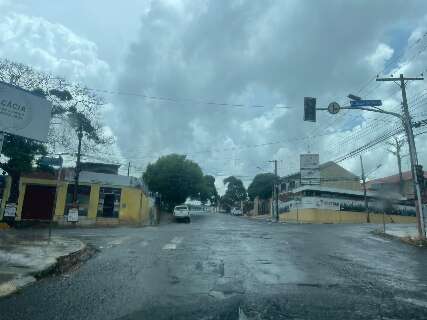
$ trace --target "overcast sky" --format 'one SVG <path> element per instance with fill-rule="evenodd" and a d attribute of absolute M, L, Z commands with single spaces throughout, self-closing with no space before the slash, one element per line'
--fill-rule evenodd
<path fill-rule="evenodd" d="M 278 159 L 280 176 L 299 170 L 299 153 L 319 153 L 321 162 L 333 160 L 361 146 L 396 125 L 393 118 L 355 111 L 342 112 L 334 116 L 324 112 L 318 115 L 318 123 L 303 123 L 302 118 L 303 96 L 317 97 L 318 106 L 326 106 L 330 101 L 347 104 L 346 94 L 355 93 L 365 98 L 382 99 L 387 110 L 399 110 L 400 92 L 393 82 L 376 83 L 375 76 L 397 75 L 402 72 L 409 76 L 417 76 L 427 68 L 427 0 L 396 1 L 288 0 L 247 1 L 243 0 L 146 0 L 100 1 L 0 0 L 0 57 L 18 61 L 86 85 L 91 88 L 112 91 L 103 95 L 109 103 L 104 110 L 104 122 L 117 138 L 116 156 L 105 160 L 124 163 L 131 161 L 133 175 L 140 175 L 147 163 L 162 155 L 174 152 L 186 154 L 200 164 L 205 173 L 215 175 L 220 188 L 222 179 L 229 175 L 241 176 L 247 185 L 255 174 L 273 170 L 269 160 Z M 383 164 L 370 178 L 397 173 L 396 158 L 381 144 L 363 154 L 367 172 Z M 427 118 L 426 81 L 409 83 L 408 95 L 416 119 Z M 421 135 L 416 139 L 421 163 L 427 165 L 427 135 Z M 361 174 L 358 156 L 339 163 L 355 173 Z M 205 102 L 245 105 L 241 107 L 211 104 Z M 404 170 L 410 168 L 407 156 L 404 160 Z M 148 99 L 147 96 L 170 99 Z"/>

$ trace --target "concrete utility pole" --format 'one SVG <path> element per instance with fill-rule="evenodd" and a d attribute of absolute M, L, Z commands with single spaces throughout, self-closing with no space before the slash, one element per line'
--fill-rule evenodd
<path fill-rule="evenodd" d="M 130 176 L 130 172 L 131 162 L 128 162 L 127 176 Z"/>
<path fill-rule="evenodd" d="M 83 134 L 83 128 L 81 123 L 79 124 L 78 133 L 78 147 L 76 165 L 75 169 L 74 182 L 73 202 L 73 206 L 74 208 L 78 208 L 78 201 L 77 203 L 78 193 L 79 177 L 80 171 L 81 151 L 82 142 Z"/>
<path fill-rule="evenodd" d="M 268 162 L 273 162 L 274 164 L 274 173 L 276 177 L 277 180 L 274 184 L 273 190 L 273 194 L 275 202 L 275 208 L 274 217 L 276 222 L 280 221 L 279 220 L 279 210 L 278 206 L 279 192 L 278 188 L 279 180 L 277 169 L 278 160 L 272 160 Z"/>
<path fill-rule="evenodd" d="M 400 140 L 396 137 L 393 137 L 394 142 L 386 142 L 386 143 L 394 148 L 394 150 L 392 149 L 388 149 L 386 150 L 396 156 L 397 160 L 399 176 L 399 192 L 402 196 L 404 191 L 403 188 L 403 180 L 402 167 L 401 162 L 403 157 L 401 154 L 401 150 L 403 146 L 405 141 L 404 140 Z"/>
<path fill-rule="evenodd" d="M 376 81 L 392 81 L 396 83 L 400 88 L 402 93 L 402 109 L 403 115 L 402 120 L 405 130 L 408 142 L 411 167 L 412 179 L 414 184 L 415 202 L 418 232 L 420 238 L 426 238 L 425 232 L 424 217 L 422 209 L 422 205 L 421 190 L 419 182 L 417 176 L 416 171 L 416 167 L 418 164 L 417 155 L 413 131 L 413 127 L 409 110 L 407 102 L 406 89 L 406 82 L 414 80 L 425 80 L 421 77 L 415 78 L 408 78 L 403 76 L 401 73 L 398 79 L 392 77 L 388 78 L 377 78 Z"/>
<path fill-rule="evenodd" d="M 363 185 L 364 197 L 364 201 L 365 211 L 367 214 L 367 223 L 370 223 L 370 217 L 368 205 L 367 191 L 366 186 L 366 179 L 363 162 L 362 155 L 358 155 L 360 156 L 360 161 L 361 165 L 362 177 L 361 175 Z"/>

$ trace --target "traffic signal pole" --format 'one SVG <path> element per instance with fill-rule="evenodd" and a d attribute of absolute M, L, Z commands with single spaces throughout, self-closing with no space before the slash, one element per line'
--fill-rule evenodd
<path fill-rule="evenodd" d="M 416 217 L 419 240 L 426 238 L 426 231 L 422 203 L 420 182 L 416 172 L 418 165 L 417 155 L 413 131 L 413 125 L 409 111 L 406 93 L 406 82 L 416 80 L 425 80 L 421 77 L 413 78 L 404 77 L 402 73 L 398 78 L 377 78 L 376 81 L 392 81 L 399 85 L 402 92 L 402 113 L 399 113 L 388 111 L 381 109 L 377 106 L 381 105 L 381 100 L 361 100 L 358 96 L 355 103 L 351 103 L 351 106 L 347 107 L 340 107 L 338 103 L 334 102 L 330 103 L 328 108 L 316 108 L 316 98 L 304 97 L 304 121 L 309 121 L 316 122 L 316 110 L 326 110 L 333 114 L 338 113 L 340 109 L 359 110 L 374 112 L 391 115 L 400 119 L 404 128 L 408 142 L 410 156 L 412 180 L 414 185 Z"/>
<path fill-rule="evenodd" d="M 401 118 L 404 126 L 408 142 L 409 152 L 410 158 L 412 179 L 414 186 L 415 200 L 415 204 L 417 223 L 418 234 L 420 239 L 424 239 L 426 237 L 425 224 L 423 210 L 421 193 L 421 189 L 418 177 L 416 171 L 416 167 L 418 163 L 416 148 L 413 131 L 411 117 L 409 111 L 407 100 L 406 89 L 406 82 L 414 80 L 424 80 L 424 78 L 406 78 L 400 73 L 399 79 L 393 78 L 379 78 L 375 80 L 380 81 L 391 81 L 395 82 L 399 80 L 398 84 L 401 89 L 402 95 L 402 109 L 403 117 Z"/>

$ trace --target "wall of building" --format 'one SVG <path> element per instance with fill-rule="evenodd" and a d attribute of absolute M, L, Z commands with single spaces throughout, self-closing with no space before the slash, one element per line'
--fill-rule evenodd
<path fill-rule="evenodd" d="M 139 189 L 131 188 L 125 187 L 127 188 L 122 188 L 121 201 L 119 217 L 119 221 L 127 222 L 131 223 L 148 222 L 149 218 L 149 211 L 148 200 L 144 193 Z"/>
<path fill-rule="evenodd" d="M 280 214 L 280 221 L 303 223 L 367 223 L 367 214 L 363 212 L 338 211 L 325 209 L 297 209 L 289 212 L 283 213 Z M 385 223 L 416 223 L 416 218 L 412 217 L 395 215 L 384 215 Z M 371 223 L 377 223 L 379 224 L 383 222 L 383 214 L 378 214 L 370 213 L 370 219 Z"/>
<path fill-rule="evenodd" d="M 3 192 L 2 199 L 1 197 L 0 214 L 0 220 L 3 219 L 3 215 L 6 204 L 8 199 L 9 199 L 11 188 L 11 183 L 12 181 L 10 176 L 6 176 L 5 179 L 5 186 Z"/>
<path fill-rule="evenodd" d="M 337 164 L 328 162 L 324 165 L 320 166 L 321 186 L 342 189 L 360 191 L 361 187 L 360 182 L 358 177 L 346 170 Z"/>
<path fill-rule="evenodd" d="M 130 187 L 122 187 L 121 192 L 120 209 L 118 218 L 107 218 L 107 220 L 114 220 L 127 223 L 143 223 L 148 222 L 150 209 L 153 204 L 141 189 Z M 53 220 L 62 223 L 66 223 L 66 215 L 65 215 L 68 182 L 60 182 L 58 185 L 56 180 L 38 179 L 22 177 L 20 181 L 20 194 L 18 200 L 16 220 L 21 220 L 22 209 L 25 196 L 26 187 L 33 184 L 51 186 L 58 186 L 56 197 Z M 99 220 L 105 223 L 105 219 L 101 218 L 97 216 L 98 211 L 100 184 L 92 184 L 90 192 L 88 212 L 87 216 L 79 216 L 80 224 L 95 223 Z"/>

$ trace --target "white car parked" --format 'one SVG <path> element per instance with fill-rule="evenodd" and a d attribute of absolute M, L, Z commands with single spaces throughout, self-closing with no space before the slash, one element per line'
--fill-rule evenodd
<path fill-rule="evenodd" d="M 186 205 L 179 205 L 174 208 L 173 214 L 176 220 L 185 220 L 186 222 L 190 222 L 191 218 L 190 217 L 190 208 Z"/>
<path fill-rule="evenodd" d="M 242 215 L 242 213 L 241 209 L 237 208 L 232 208 L 231 213 L 233 215 L 238 216 Z"/>

